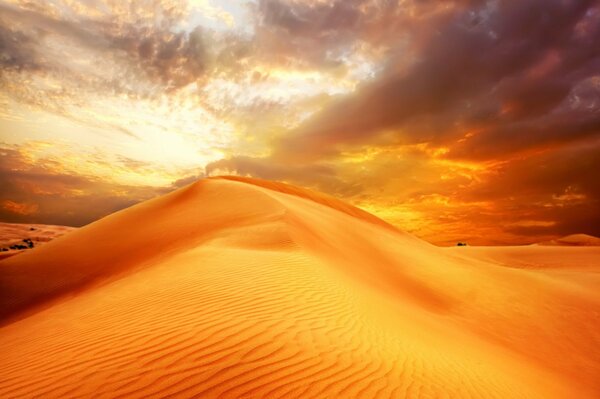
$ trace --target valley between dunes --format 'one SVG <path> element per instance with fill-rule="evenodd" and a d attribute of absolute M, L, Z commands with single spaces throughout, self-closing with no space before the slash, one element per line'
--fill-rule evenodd
<path fill-rule="evenodd" d="M 368 213 L 324 195 L 277 183 L 241 178 L 210 178 L 114 214 L 39 247 L 0 261 L 0 398 L 130 398 L 134 397 L 264 398 L 600 398 L 600 247 L 567 248 L 538 246 L 497 248 L 438 248 L 398 230 Z"/>

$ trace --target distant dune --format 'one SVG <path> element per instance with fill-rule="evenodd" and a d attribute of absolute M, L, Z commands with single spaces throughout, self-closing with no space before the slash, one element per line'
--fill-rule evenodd
<path fill-rule="evenodd" d="M 51 225 L 37 224 L 0 223 L 0 259 L 2 259 L 43 244 L 61 236 L 76 228 L 71 227 Z M 31 244 L 27 243 L 31 240 Z"/>
<path fill-rule="evenodd" d="M 116 213 L 41 246 L 0 262 L 0 397 L 93 398 L 182 397 L 225 398 L 600 398 L 600 248 L 559 248 L 528 246 L 528 262 L 518 263 L 520 248 L 438 248 L 400 231 L 369 214 L 330 197 L 281 184 L 241 178 L 207 178 L 172 193 Z"/>
<path fill-rule="evenodd" d="M 541 242 L 536 245 L 551 246 L 600 246 L 600 238 L 585 234 L 573 234 L 558 239 Z"/>

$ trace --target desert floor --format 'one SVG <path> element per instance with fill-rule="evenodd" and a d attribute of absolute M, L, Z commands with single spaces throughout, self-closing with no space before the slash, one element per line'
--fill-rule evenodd
<path fill-rule="evenodd" d="M 72 227 L 51 225 L 37 224 L 0 223 L 0 260 L 17 254 L 22 251 L 31 249 L 42 245 L 75 229 Z M 15 248 L 15 246 L 28 247 L 26 248 Z M 25 240 L 28 240 L 32 243 L 30 244 Z"/>
<path fill-rule="evenodd" d="M 75 397 L 330 398 L 600 398 L 600 247 L 567 248 L 556 246 L 438 248 L 398 230 L 371 215 L 326 196 L 279 184 L 246 179 L 205 179 L 170 194 L 121 211 L 43 245 L 0 261 L 0 397 L 70 398 Z"/>

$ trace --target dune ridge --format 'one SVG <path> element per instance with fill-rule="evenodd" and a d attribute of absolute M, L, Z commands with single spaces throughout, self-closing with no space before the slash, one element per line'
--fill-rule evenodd
<path fill-rule="evenodd" d="M 546 241 L 541 242 L 535 245 L 552 246 L 600 246 L 600 238 L 596 237 L 586 234 L 572 234 L 567 236 L 552 240 Z"/>
<path fill-rule="evenodd" d="M 230 177 L 205 179 L 167 195 L 117 213 L 35 249 L 0 262 L 0 343 L 6 350 L 0 361 L 0 397 L 289 397 L 321 397 L 594 398 L 600 394 L 599 320 L 600 302 L 597 256 L 593 248 L 578 248 L 590 263 L 589 267 L 564 271 L 542 264 L 537 270 L 513 265 L 510 257 L 438 248 L 388 225 L 376 217 L 326 196 L 285 185 L 251 179 Z M 545 247 L 531 247 L 542 255 Z"/>
<path fill-rule="evenodd" d="M 221 176 L 215 178 L 242 182 L 269 189 L 270 190 L 292 195 L 309 200 L 358 218 L 394 231 L 399 231 L 396 227 L 377 217 L 361 209 L 346 203 L 334 197 L 314 191 L 280 182 L 269 181 L 246 177 L 238 176 Z"/>

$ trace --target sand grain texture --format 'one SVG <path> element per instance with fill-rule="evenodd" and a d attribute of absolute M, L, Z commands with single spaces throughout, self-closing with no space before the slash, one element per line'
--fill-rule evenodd
<path fill-rule="evenodd" d="M 252 398 L 592 398 L 600 396 L 600 302 L 598 253 L 596 248 L 573 248 L 582 252 L 564 256 L 567 262 L 581 256 L 588 264 L 570 269 L 545 262 L 547 247 L 533 247 L 536 269 L 511 262 L 517 255 L 475 249 L 441 249 L 399 231 L 368 214 L 326 196 L 279 184 L 237 178 L 203 180 L 170 194 L 121 211 L 35 249 L 0 262 L 0 347 L 0 398 L 42 397 L 47 398 L 83 397 L 108 398 L 155 397 Z"/>

